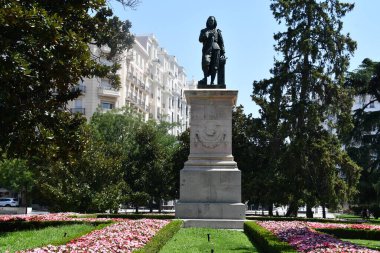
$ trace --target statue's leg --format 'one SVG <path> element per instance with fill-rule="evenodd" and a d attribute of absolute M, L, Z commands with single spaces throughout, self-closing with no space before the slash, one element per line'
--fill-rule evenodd
<path fill-rule="evenodd" d="M 203 83 L 203 84 L 207 85 L 207 78 L 210 74 L 211 69 L 210 68 L 211 60 L 211 56 L 208 54 L 207 54 L 202 57 L 202 68 L 204 76 L 205 77 L 201 80 Z"/>
<path fill-rule="evenodd" d="M 214 84 L 215 77 L 218 70 L 220 54 L 220 50 L 213 50 L 212 53 L 211 61 L 210 66 L 211 84 Z"/>
<path fill-rule="evenodd" d="M 211 83 L 209 84 L 214 85 L 215 75 L 216 77 L 216 72 L 213 72 L 211 75 Z"/>

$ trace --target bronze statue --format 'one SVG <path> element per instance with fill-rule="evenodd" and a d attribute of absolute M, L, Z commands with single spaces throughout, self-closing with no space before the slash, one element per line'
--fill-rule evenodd
<path fill-rule="evenodd" d="M 202 69 L 204 74 L 204 78 L 198 82 L 198 88 L 225 88 L 224 71 L 224 66 L 226 61 L 225 54 L 224 44 L 222 35 L 221 30 L 217 29 L 217 22 L 214 16 L 210 16 L 207 20 L 206 24 L 206 28 L 201 30 L 199 40 L 203 44 L 202 53 Z M 218 75 L 218 81 L 217 86 L 213 84 L 217 73 Z M 209 75 L 211 77 L 211 81 L 210 85 L 207 85 L 207 79 Z"/>

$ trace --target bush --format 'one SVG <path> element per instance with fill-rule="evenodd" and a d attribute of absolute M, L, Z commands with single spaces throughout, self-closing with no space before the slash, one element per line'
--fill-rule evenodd
<path fill-rule="evenodd" d="M 116 218 L 135 219 L 174 219 L 175 217 L 174 215 L 166 214 L 99 214 L 95 217 L 100 218 Z"/>
<path fill-rule="evenodd" d="M 330 228 L 327 229 L 315 229 L 318 231 L 332 235 L 333 235 L 339 238 L 352 239 L 375 240 L 380 240 L 380 231 L 378 230 L 358 229 L 335 228 L 334 229 Z"/>
<path fill-rule="evenodd" d="M 94 226 L 99 226 L 97 225 L 111 223 L 111 221 L 107 222 L 103 221 L 94 221 L 90 222 L 84 221 L 8 221 L 6 222 L 0 222 L 0 233 L 3 232 L 10 232 L 15 231 L 28 230 L 39 229 L 47 227 L 78 224 L 90 224 Z"/>
<path fill-rule="evenodd" d="M 269 253 L 295 253 L 298 252 L 287 243 L 280 241 L 274 234 L 252 221 L 244 222 L 244 231 L 245 233 L 252 243 L 264 252 Z"/>
<path fill-rule="evenodd" d="M 380 206 L 376 204 L 372 204 L 374 205 L 371 205 L 369 209 L 370 213 L 374 216 L 375 219 L 378 219 L 380 216 Z"/>
<path fill-rule="evenodd" d="M 177 233 L 182 226 L 183 222 L 182 220 L 173 220 L 159 231 L 158 232 L 152 239 L 152 240 L 147 243 L 144 247 L 135 251 L 132 252 L 136 253 L 154 253 L 159 252 L 162 247 L 173 237 L 175 233 Z"/>
<path fill-rule="evenodd" d="M 324 219 L 312 218 L 292 217 L 281 217 L 267 216 L 263 216 L 261 217 L 246 217 L 247 220 L 251 220 L 270 221 L 307 221 L 312 222 L 331 223 L 347 223 L 351 224 L 358 223 L 363 223 L 360 221 L 351 220 L 347 221 L 342 220 Z"/>

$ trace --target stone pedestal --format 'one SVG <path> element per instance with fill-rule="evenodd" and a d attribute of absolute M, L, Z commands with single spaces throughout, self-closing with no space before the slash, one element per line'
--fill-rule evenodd
<path fill-rule="evenodd" d="M 237 91 L 221 89 L 200 89 L 196 90 L 186 90 L 185 94 L 187 101 L 191 108 L 190 115 L 190 154 L 188 160 L 180 173 L 180 199 L 176 205 L 176 217 L 180 218 L 185 220 L 185 227 L 193 226 L 200 227 L 235 228 L 242 228 L 245 217 L 245 206 L 241 201 L 241 173 L 233 159 L 232 152 L 232 107 L 235 105 L 237 97 Z"/>

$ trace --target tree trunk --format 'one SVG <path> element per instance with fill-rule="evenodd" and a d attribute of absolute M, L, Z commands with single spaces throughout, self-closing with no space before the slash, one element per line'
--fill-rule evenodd
<path fill-rule="evenodd" d="M 324 203 L 322 206 L 322 211 L 323 217 L 325 220 L 326 216 L 326 211 Z"/>
<path fill-rule="evenodd" d="M 139 213 L 139 208 L 137 204 L 135 207 L 135 212 L 136 214 Z"/>
<path fill-rule="evenodd" d="M 297 217 L 298 211 L 298 206 L 295 202 L 291 202 L 289 205 L 289 207 L 285 215 L 285 216 L 290 217 Z"/>
<path fill-rule="evenodd" d="M 23 191 L 22 192 L 22 199 L 25 199 L 25 214 L 27 214 L 28 206 L 27 191 L 27 184 L 26 184 Z"/>
<path fill-rule="evenodd" d="M 273 205 L 271 202 L 268 206 L 268 212 L 269 216 L 273 216 Z"/>
<path fill-rule="evenodd" d="M 306 217 L 309 218 L 313 218 L 313 214 L 312 207 L 310 205 L 306 205 Z"/>
<path fill-rule="evenodd" d="M 162 201 L 160 200 L 158 200 L 158 212 L 161 213 L 162 211 Z"/>
<path fill-rule="evenodd" d="M 149 199 L 149 203 L 150 213 L 153 213 L 153 199 L 151 199 L 153 198 Z"/>

